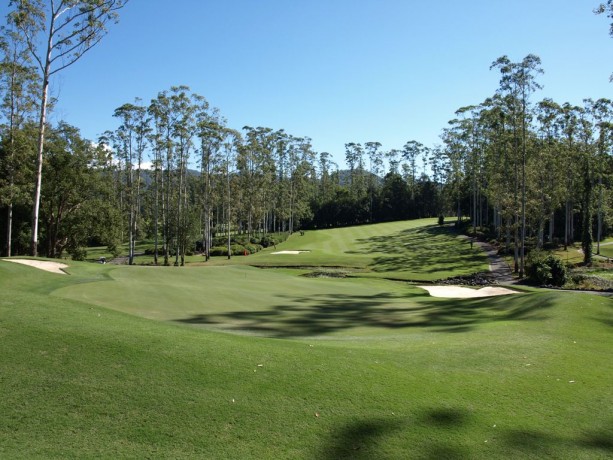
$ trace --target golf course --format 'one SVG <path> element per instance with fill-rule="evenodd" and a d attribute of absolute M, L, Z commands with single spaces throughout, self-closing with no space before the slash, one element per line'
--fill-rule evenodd
<path fill-rule="evenodd" d="M 0 458 L 401 459 L 506 459 L 510 458 L 603 459 L 613 456 L 613 305 L 609 296 L 511 285 L 514 294 L 471 298 L 433 297 L 422 286 L 439 284 L 440 280 L 488 271 L 488 255 L 455 233 L 452 225 L 437 225 L 435 218 L 294 233 L 287 241 L 249 256 L 215 257 L 205 263 L 201 256 L 191 256 L 185 267 L 130 266 L 60 260 L 66 266 L 58 274 L 5 259 L 0 262 Z"/>

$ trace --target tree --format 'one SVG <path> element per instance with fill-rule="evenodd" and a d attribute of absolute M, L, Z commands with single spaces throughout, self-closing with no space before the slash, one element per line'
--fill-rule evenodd
<path fill-rule="evenodd" d="M 596 154 L 595 171 L 598 181 L 597 187 L 598 195 L 597 224 L 597 247 L 596 254 L 600 254 L 600 244 L 602 237 L 603 216 L 604 212 L 604 187 L 603 182 L 605 175 L 607 175 L 606 165 L 613 139 L 613 104 L 611 100 L 605 98 L 601 98 L 596 101 L 586 100 L 587 108 L 593 118 L 595 127 L 598 131 L 596 142 Z"/>
<path fill-rule="evenodd" d="M 29 182 L 27 165 L 31 163 L 29 156 L 30 150 L 22 128 L 35 117 L 36 95 L 39 89 L 37 83 L 36 69 L 32 67 L 29 54 L 26 45 L 17 32 L 12 29 L 2 29 L 3 34 L 0 38 L 0 92 L 3 96 L 0 102 L 0 110 L 5 119 L 2 129 L 3 146 L 0 158 L 1 177 L 0 182 L 0 204 L 6 206 L 6 235 L 5 254 L 10 258 L 12 251 L 13 208 L 16 201 L 20 203 L 26 203 L 29 190 L 27 184 Z"/>
<path fill-rule="evenodd" d="M 380 149 L 382 144 L 378 142 L 365 142 L 365 150 L 368 157 L 370 165 L 369 170 L 368 184 L 369 196 L 369 207 L 370 221 L 373 222 L 374 195 L 378 186 L 378 178 L 382 171 L 383 163 L 383 153 Z"/>
<path fill-rule="evenodd" d="M 594 13 L 598 15 L 602 14 L 606 14 L 607 17 L 612 20 L 609 31 L 610 36 L 613 37 L 613 0 L 607 0 L 607 3 L 601 3 L 594 9 Z M 610 81 L 613 81 L 613 73 L 610 77 Z"/>
<path fill-rule="evenodd" d="M 511 110 L 512 117 L 516 120 L 514 124 L 515 132 L 519 134 L 516 138 L 519 142 L 514 143 L 520 158 L 521 220 L 520 254 L 519 273 L 520 278 L 524 276 L 526 225 L 526 189 L 527 135 L 528 125 L 530 121 L 529 104 L 529 94 L 542 87 L 536 80 L 536 76 L 543 73 L 540 57 L 530 54 L 518 63 L 511 62 L 507 56 L 502 56 L 495 61 L 490 68 L 498 68 L 501 74 L 500 87 L 501 92 L 510 96 Z"/>
<path fill-rule="evenodd" d="M 202 203 L 204 224 L 202 244 L 206 262 L 210 259 L 210 254 L 212 235 L 213 191 L 214 170 L 218 169 L 221 159 L 220 151 L 223 139 L 224 121 L 215 114 L 211 117 L 201 113 L 198 117 L 198 131 L 197 135 L 200 140 L 200 152 L 201 156 L 200 167 L 202 190 Z"/>
<path fill-rule="evenodd" d="M 150 130 L 145 106 L 139 105 L 140 100 L 136 99 L 136 104 L 127 103 L 117 108 L 113 114 L 123 122 L 116 131 L 117 147 L 117 152 L 122 158 L 126 169 L 125 176 L 126 181 L 125 188 L 128 204 L 127 208 L 128 212 L 129 255 L 128 261 L 131 266 L 134 262 L 135 242 L 137 233 L 140 210 L 141 168 Z"/>
<path fill-rule="evenodd" d="M 58 127 L 49 131 L 45 145 L 46 151 L 44 169 L 47 179 L 44 184 L 42 192 L 41 220 L 47 257 L 62 257 L 64 250 L 76 257 L 87 243 L 92 240 L 106 242 L 109 238 L 109 232 L 120 225 L 118 212 L 114 209 L 111 197 L 111 176 L 104 171 L 110 160 L 103 146 L 96 147 L 89 141 L 80 137 L 79 129 L 61 122 Z"/>
<path fill-rule="evenodd" d="M 118 19 L 118 12 L 129 0 L 11 0 L 9 4 L 13 9 L 8 18 L 19 31 L 38 67 L 41 85 L 40 104 L 40 113 L 38 129 L 37 165 L 33 204 L 31 240 L 31 254 L 36 257 L 38 251 L 38 231 L 43 162 L 43 154 L 49 94 L 49 85 L 51 77 L 73 64 L 100 41 L 106 33 L 107 24 Z M 44 38 L 44 44 L 40 48 L 38 42 L 39 38 Z"/>

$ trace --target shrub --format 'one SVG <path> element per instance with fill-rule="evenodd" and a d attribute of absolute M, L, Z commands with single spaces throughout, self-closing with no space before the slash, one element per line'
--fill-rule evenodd
<path fill-rule="evenodd" d="M 215 246 L 210 249 L 210 256 L 228 256 L 227 249 L 227 245 L 223 246 Z M 236 256 L 244 255 L 246 250 L 249 254 L 250 253 L 248 249 L 245 248 L 245 246 L 238 244 L 231 244 L 231 256 L 237 255 Z"/>
<path fill-rule="evenodd" d="M 231 255 L 244 255 L 246 250 L 244 246 L 240 244 L 231 244 Z"/>
<path fill-rule="evenodd" d="M 112 242 L 108 244 L 107 249 L 108 252 L 111 253 L 112 257 L 115 258 L 119 257 L 121 253 L 121 249 L 118 243 L 116 242 Z"/>
<path fill-rule="evenodd" d="M 544 285 L 562 286 L 568 281 L 568 272 L 564 263 L 560 258 L 550 254 L 545 254 L 539 251 L 532 251 L 528 256 L 526 262 L 526 274 L 529 279 L 539 284 Z"/>
<path fill-rule="evenodd" d="M 249 254 L 254 254 L 261 250 L 261 246 L 258 244 L 248 244 L 244 246 L 246 250 L 247 250 Z"/>
<path fill-rule="evenodd" d="M 86 259 L 87 255 L 87 250 L 83 248 L 79 247 L 74 248 L 68 251 L 71 256 L 72 260 L 79 261 L 83 261 Z"/>
<path fill-rule="evenodd" d="M 272 238 L 270 236 L 266 235 L 261 238 L 260 243 L 264 248 L 271 247 L 269 246 L 274 246 L 276 243 L 276 241 Z"/>
<path fill-rule="evenodd" d="M 210 248 L 210 256 L 227 256 L 227 246 L 215 246 Z"/>

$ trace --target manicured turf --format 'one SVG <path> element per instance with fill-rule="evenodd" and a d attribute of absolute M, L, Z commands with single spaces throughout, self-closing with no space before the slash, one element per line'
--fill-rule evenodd
<path fill-rule="evenodd" d="M 234 257 L 229 263 L 234 264 L 247 264 L 261 266 L 284 266 L 345 267 L 359 270 L 361 278 L 365 276 L 404 280 L 420 280 L 429 281 L 487 270 L 488 266 L 486 255 L 476 248 L 471 248 L 468 242 L 454 233 L 452 225 L 436 226 L 436 219 L 424 219 L 416 221 L 408 221 L 305 232 L 303 236 L 296 232 L 282 245 L 247 257 L 241 256 Z M 273 254 L 282 250 L 300 250 L 309 252 L 297 254 Z M 212 259 L 212 264 L 228 264 L 227 260 L 221 257 Z M 192 257 L 190 261 L 199 260 Z"/>
<path fill-rule="evenodd" d="M 70 262 L 69 276 L 51 274 L 16 264 L 0 261 L 0 391 L 0 458 L 360 458 L 609 458 L 613 452 L 611 333 L 613 326 L 611 300 L 597 295 L 531 290 L 515 296 L 464 300 L 434 299 L 406 283 L 373 278 L 320 279 L 298 276 L 306 270 L 277 270 L 246 267 L 126 267 Z"/>

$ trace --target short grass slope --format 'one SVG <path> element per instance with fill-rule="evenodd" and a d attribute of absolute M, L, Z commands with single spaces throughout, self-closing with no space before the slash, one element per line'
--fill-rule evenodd
<path fill-rule="evenodd" d="M 310 270 L 274 270 L 240 266 L 174 268 L 126 267 L 71 262 L 67 277 L 0 260 L 0 392 L 0 458 L 319 458 L 323 459 L 468 458 L 610 458 L 613 453 L 613 393 L 611 389 L 612 304 L 609 298 L 596 295 L 534 290 L 511 296 L 461 300 L 437 299 L 408 284 L 376 278 L 315 278 L 300 276 Z"/>

